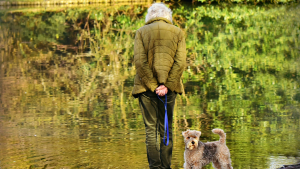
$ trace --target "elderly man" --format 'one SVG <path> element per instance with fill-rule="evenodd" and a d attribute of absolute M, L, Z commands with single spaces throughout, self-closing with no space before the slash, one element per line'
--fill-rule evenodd
<path fill-rule="evenodd" d="M 173 142 L 172 137 L 172 123 L 176 94 L 181 94 L 184 90 L 181 77 L 186 64 L 186 47 L 184 33 L 177 27 L 172 24 L 172 11 L 162 3 L 154 3 L 148 10 L 145 27 L 144 26 L 137 30 L 134 45 L 134 60 L 136 68 L 136 74 L 134 82 L 134 86 L 132 94 L 139 99 L 140 106 L 144 120 L 146 132 L 146 141 L 148 162 L 151 169 L 158 168 L 170 168 L 171 164 Z M 163 102 L 165 101 L 165 95 L 167 95 L 167 108 L 169 136 L 169 143 L 163 145 L 163 140 L 167 135 L 164 137 L 165 106 Z M 157 145 L 157 130 L 160 134 L 160 149 Z"/>

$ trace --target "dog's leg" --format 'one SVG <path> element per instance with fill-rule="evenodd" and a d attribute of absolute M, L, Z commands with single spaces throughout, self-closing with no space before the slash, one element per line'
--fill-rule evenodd
<path fill-rule="evenodd" d="M 185 162 L 183 167 L 185 168 L 183 169 L 192 169 L 192 166 L 190 165 L 186 162 Z"/>
<path fill-rule="evenodd" d="M 231 162 L 231 161 L 230 157 L 227 156 L 227 157 L 224 158 L 226 159 L 222 158 L 218 159 L 221 160 L 219 162 L 221 166 L 221 169 L 232 169 Z"/>
<path fill-rule="evenodd" d="M 195 163 L 192 168 L 195 169 L 202 169 L 203 166 L 206 166 L 204 165 L 200 162 L 201 163 Z"/>
<path fill-rule="evenodd" d="M 187 163 L 184 163 L 183 167 L 185 168 L 183 169 L 187 169 L 188 168 Z"/>
<path fill-rule="evenodd" d="M 214 161 L 213 162 L 213 167 L 216 169 L 222 169 L 221 163 L 217 160 L 216 160 Z"/>
<path fill-rule="evenodd" d="M 220 159 L 215 162 L 213 162 L 214 165 L 218 165 L 219 166 L 214 168 L 221 169 L 232 169 L 231 162 L 231 160 L 229 159 Z"/>
<path fill-rule="evenodd" d="M 221 168 L 222 169 L 232 169 L 234 168 L 230 165 L 232 164 L 223 164 Z"/>

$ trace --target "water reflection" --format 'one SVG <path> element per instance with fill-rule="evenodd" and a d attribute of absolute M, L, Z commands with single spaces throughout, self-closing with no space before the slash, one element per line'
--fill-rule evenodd
<path fill-rule="evenodd" d="M 9 168 L 147 168 L 144 126 L 137 100 L 131 97 L 131 93 L 135 69 L 132 63 L 134 34 L 136 30 L 144 24 L 144 15 L 147 7 L 142 5 L 132 6 L 65 8 L 61 10 L 0 12 L 1 25 L 0 30 L 0 83 L 1 87 L 0 126 L 0 168 Z M 211 128 L 222 127 L 227 133 L 227 144 L 231 151 L 234 168 L 275 168 L 285 164 L 292 164 L 299 161 L 300 143 L 298 135 L 300 125 L 299 104 L 300 100 L 299 79 L 299 47 L 300 43 L 299 6 L 274 6 L 262 7 L 221 5 L 217 6 L 196 6 L 192 7 L 170 4 L 174 11 L 174 23 L 185 31 L 188 51 L 188 66 L 183 77 L 186 93 L 177 98 L 174 119 L 174 139 L 173 168 L 182 168 L 184 147 L 181 132 L 188 128 L 202 131 L 202 141 L 215 141 L 219 137 L 211 133 Z"/>

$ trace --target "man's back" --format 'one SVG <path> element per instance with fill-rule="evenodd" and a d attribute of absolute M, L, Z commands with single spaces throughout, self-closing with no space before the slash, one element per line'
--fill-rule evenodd
<path fill-rule="evenodd" d="M 145 26 L 141 27 L 137 32 L 137 36 L 142 44 L 138 45 L 135 45 L 135 62 L 138 63 L 137 60 L 142 58 L 145 60 L 139 60 L 142 62 L 147 62 L 150 69 L 153 73 L 153 77 L 157 79 L 158 84 L 167 84 L 169 75 L 170 72 L 176 59 L 181 59 L 186 57 L 185 50 L 185 46 L 184 36 L 183 32 L 179 28 L 175 26 L 168 20 L 164 18 L 158 17 L 148 21 Z M 180 84 L 180 78 L 181 74 L 175 75 L 174 74 L 173 89 L 170 85 L 170 89 L 179 93 L 182 93 L 182 84 Z M 181 70 L 185 65 L 185 60 L 179 63 Z M 139 57 L 143 52 L 146 56 L 144 57 Z M 182 40 L 184 45 L 180 46 Z M 140 65 L 136 65 L 137 69 Z"/>

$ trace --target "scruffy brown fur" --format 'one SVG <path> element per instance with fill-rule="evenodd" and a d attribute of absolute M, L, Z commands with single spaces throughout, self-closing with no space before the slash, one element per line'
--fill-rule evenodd
<path fill-rule="evenodd" d="M 183 138 L 184 136 L 185 148 L 184 157 L 185 161 L 184 165 L 184 169 L 200 169 L 211 162 L 213 163 L 213 167 L 217 169 L 232 169 L 230 156 L 230 152 L 227 146 L 226 145 L 226 135 L 222 129 L 213 129 L 212 132 L 220 135 L 220 139 L 219 141 L 203 143 L 200 140 L 201 131 L 189 130 L 182 132 Z"/>

